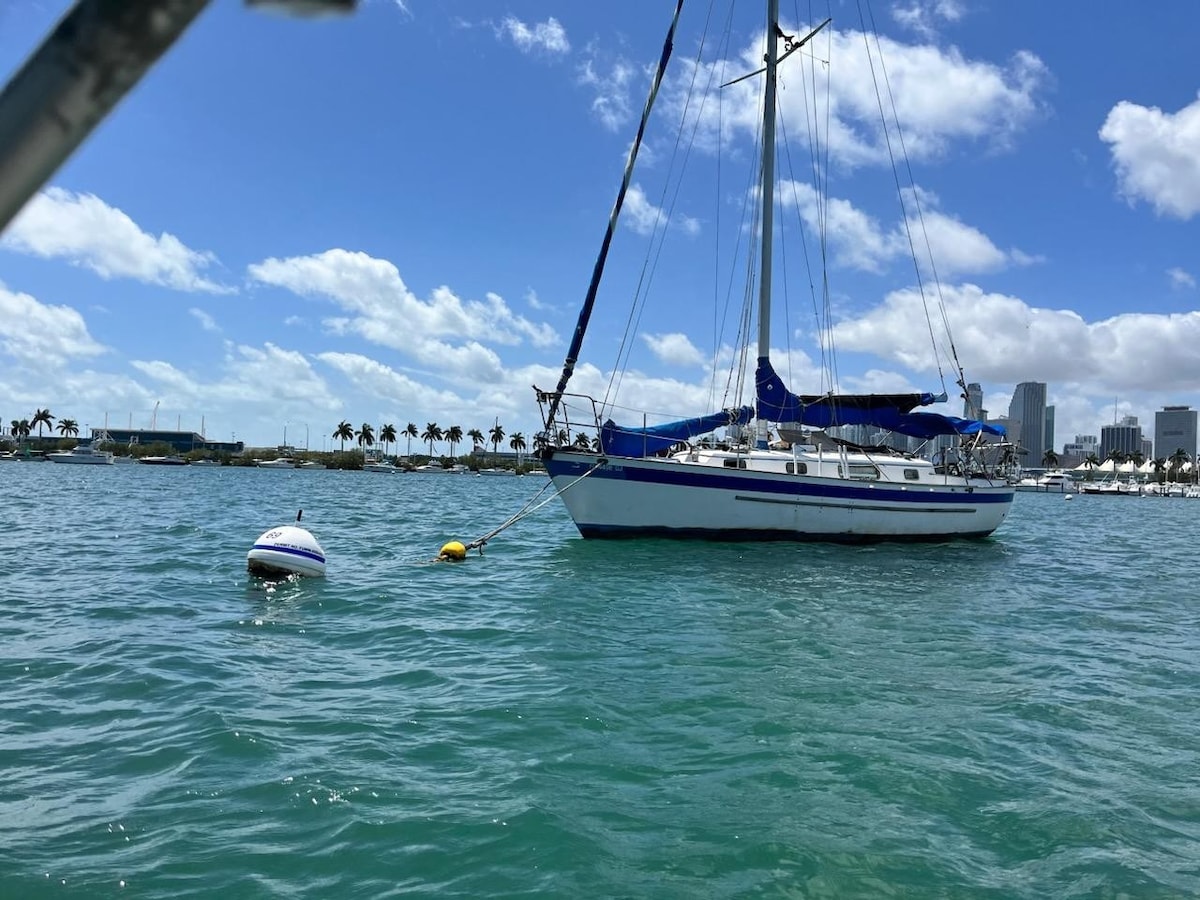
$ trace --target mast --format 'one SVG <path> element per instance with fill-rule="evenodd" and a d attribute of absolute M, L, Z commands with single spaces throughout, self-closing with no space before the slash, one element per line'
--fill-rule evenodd
<path fill-rule="evenodd" d="M 774 191 L 776 85 L 778 16 L 778 0 L 768 0 L 767 7 L 765 69 L 761 179 L 760 187 L 761 195 L 760 277 L 758 337 L 758 359 L 769 357 L 772 274 Z M 762 418 L 757 420 L 756 437 L 756 448 L 766 449 L 768 445 L 768 423 Z"/>

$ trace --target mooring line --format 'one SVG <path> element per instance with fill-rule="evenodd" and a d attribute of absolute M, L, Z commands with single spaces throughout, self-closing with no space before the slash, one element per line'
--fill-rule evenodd
<path fill-rule="evenodd" d="M 535 512 L 577 484 L 607 462 L 607 458 L 601 458 L 585 472 L 533 507 L 533 505 L 545 490 L 554 484 L 550 481 L 526 503 L 524 507 L 495 529 L 481 537 L 465 545 L 466 550 L 479 549 L 481 554 L 483 546 L 490 540 L 525 517 Z"/>

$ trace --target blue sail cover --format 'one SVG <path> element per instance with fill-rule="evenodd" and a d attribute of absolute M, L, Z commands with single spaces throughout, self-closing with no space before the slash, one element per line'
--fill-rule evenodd
<path fill-rule="evenodd" d="M 753 408 L 747 406 L 699 417 L 647 427 L 628 427 L 618 426 L 610 419 L 601 426 L 600 437 L 602 452 L 612 455 L 638 458 L 648 456 L 669 448 L 673 445 L 711 432 L 720 427 L 732 425 L 744 425 L 750 421 L 754 413 Z"/>
<path fill-rule="evenodd" d="M 1004 426 L 930 412 L 915 412 L 900 416 L 898 423 L 890 429 L 906 435 L 927 439 L 941 435 L 971 435 L 983 433 L 1004 437 L 1007 431 Z"/>
<path fill-rule="evenodd" d="M 801 423 L 818 429 L 848 425 L 868 425 L 917 437 L 928 438 L 938 435 L 987 433 L 1002 436 L 1006 433 L 1003 427 L 929 412 L 913 413 L 914 407 L 928 405 L 941 399 L 929 393 L 850 395 L 824 395 L 802 396 L 789 392 L 767 357 L 758 359 L 756 378 L 757 411 L 760 418 L 774 422 Z"/>

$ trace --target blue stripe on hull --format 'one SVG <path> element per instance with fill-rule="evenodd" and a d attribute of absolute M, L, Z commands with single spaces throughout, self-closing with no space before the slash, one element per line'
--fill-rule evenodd
<path fill-rule="evenodd" d="M 589 479 L 618 480 L 674 486 L 747 491 L 782 495 L 795 498 L 808 497 L 836 500 L 858 500 L 876 503 L 977 505 L 987 503 L 1011 504 L 1015 495 L 1012 489 L 1001 491 L 963 488 L 931 490 L 913 485 L 872 487 L 826 483 L 831 478 L 816 482 L 801 476 L 762 473 L 742 474 L 744 470 L 725 471 L 718 469 L 703 471 L 703 467 L 667 463 L 649 466 L 624 465 L 619 459 L 597 469 L 589 475 Z M 587 471 L 592 463 L 561 461 L 552 457 L 543 461 L 551 477 L 577 477 Z"/>

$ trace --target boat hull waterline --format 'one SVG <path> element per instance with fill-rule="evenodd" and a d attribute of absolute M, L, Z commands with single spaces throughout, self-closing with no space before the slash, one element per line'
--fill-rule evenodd
<path fill-rule="evenodd" d="M 616 458 L 597 466 L 597 456 L 553 450 L 544 463 L 581 535 L 588 538 L 659 536 L 720 540 L 841 541 L 854 543 L 880 541 L 927 541 L 987 537 L 1000 526 L 1010 511 L 1014 496 L 1013 487 L 981 478 L 976 484 L 917 485 L 877 482 L 837 481 L 833 479 L 688 465 L 667 459 Z"/>

